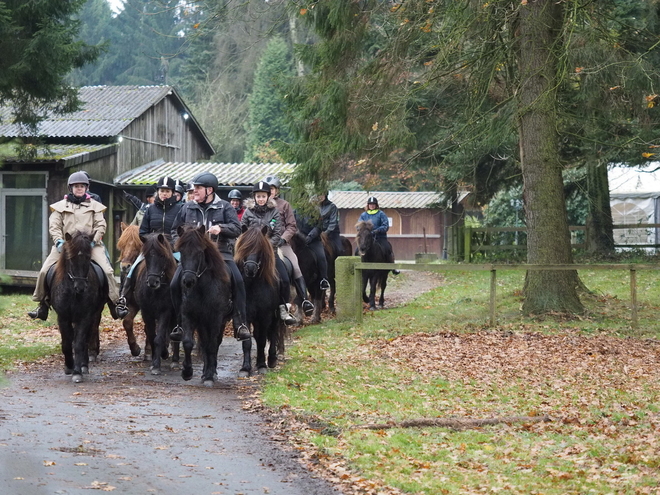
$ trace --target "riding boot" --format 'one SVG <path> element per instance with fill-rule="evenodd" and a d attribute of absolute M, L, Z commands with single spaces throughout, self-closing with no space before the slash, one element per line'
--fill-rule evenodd
<path fill-rule="evenodd" d="M 39 304 L 39 306 L 34 310 L 27 313 L 30 318 L 35 319 L 40 319 L 46 321 L 48 317 L 49 309 L 49 305 L 46 300 L 42 300 Z"/>
<path fill-rule="evenodd" d="M 282 321 L 287 325 L 293 325 L 297 323 L 298 323 L 295 317 L 290 314 L 289 312 L 286 304 L 283 304 L 279 305 L 279 316 Z"/>
<path fill-rule="evenodd" d="M 250 340 L 252 336 L 248 326 L 247 325 L 244 318 L 240 315 L 235 315 L 233 319 L 234 334 L 236 339 L 239 341 L 243 341 Z"/>
<path fill-rule="evenodd" d="M 117 301 L 115 309 L 117 315 L 119 319 L 123 319 L 124 318 L 128 315 L 129 311 L 129 310 L 126 304 L 126 299 L 122 294 L 119 299 Z"/>
<path fill-rule="evenodd" d="M 118 306 L 118 302 L 117 304 L 109 299 L 107 301 L 107 305 L 112 318 L 115 320 L 118 320 L 122 318 L 119 314 L 117 310 Z"/>
<path fill-rule="evenodd" d="M 308 317 L 312 315 L 314 309 L 314 305 L 307 299 L 307 290 L 305 282 L 304 277 L 301 276 L 294 280 L 294 284 L 296 291 L 298 295 L 302 300 L 301 306 L 304 314 Z"/>

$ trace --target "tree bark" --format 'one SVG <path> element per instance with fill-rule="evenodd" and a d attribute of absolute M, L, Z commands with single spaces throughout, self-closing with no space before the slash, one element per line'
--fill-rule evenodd
<path fill-rule="evenodd" d="M 554 0 L 529 0 L 526 5 L 521 5 L 517 35 L 517 50 L 516 55 L 519 67 L 520 79 L 517 98 L 519 141 L 527 231 L 528 264 L 569 264 L 573 262 L 563 186 L 562 171 L 558 150 L 556 95 L 558 51 L 560 47 L 560 35 L 563 19 L 562 3 Z M 577 294 L 578 277 L 576 271 L 543 271 L 531 270 L 527 272 L 524 292 L 523 313 L 562 312 L 579 313 L 584 310 Z"/>
<path fill-rule="evenodd" d="M 588 213 L 586 224 L 586 249 L 591 255 L 608 256 L 614 254 L 613 220 L 611 213 L 609 187 L 607 168 L 606 164 L 601 164 L 589 162 L 586 167 L 587 173 Z"/>

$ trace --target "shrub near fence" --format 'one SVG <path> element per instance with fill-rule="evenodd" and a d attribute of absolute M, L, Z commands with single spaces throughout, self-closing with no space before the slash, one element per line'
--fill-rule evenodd
<path fill-rule="evenodd" d="M 361 324 L 363 312 L 362 291 L 362 270 L 369 269 L 430 271 L 434 272 L 455 271 L 490 271 L 489 325 L 496 326 L 496 304 L 497 270 L 541 270 L 545 271 L 564 270 L 623 270 L 629 272 L 630 290 L 631 328 L 637 328 L 638 322 L 637 289 L 637 272 L 644 270 L 660 270 L 660 265 L 624 264 L 588 264 L 548 265 L 513 264 L 500 265 L 490 264 L 420 264 L 398 263 L 362 263 L 358 257 L 338 257 L 336 263 L 336 270 L 337 278 L 343 282 L 337 285 L 337 316 L 339 320 L 353 319 Z"/>
<path fill-rule="evenodd" d="M 516 251 L 526 253 L 526 227 L 463 227 L 464 249 L 464 260 L 470 263 L 475 254 L 480 253 L 487 255 Z M 660 224 L 627 224 L 627 225 L 613 225 L 614 232 L 615 248 L 660 248 L 658 235 Z M 577 249 L 584 248 L 587 244 L 587 231 L 585 226 L 570 226 L 572 247 Z M 655 230 L 655 243 L 646 243 L 640 242 L 644 237 L 648 238 L 651 230 Z M 632 239 L 636 242 L 628 242 Z"/>

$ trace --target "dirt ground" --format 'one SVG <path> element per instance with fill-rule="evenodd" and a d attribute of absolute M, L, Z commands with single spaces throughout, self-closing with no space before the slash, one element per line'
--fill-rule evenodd
<path fill-rule="evenodd" d="M 63 373 L 63 357 L 57 356 L 23 366 L 7 375 L 8 385 L 0 390 L 0 494 L 84 494 L 89 490 L 112 491 L 125 494 L 163 493 L 310 495 L 335 494 L 348 491 L 346 483 L 337 484 L 308 469 L 308 463 L 303 463 L 304 453 L 289 445 L 285 436 L 268 425 L 273 420 L 262 412 L 254 412 L 250 406 L 252 396 L 259 385 L 259 378 L 239 379 L 237 374 L 242 358 L 241 346 L 228 336 L 220 347 L 217 383 L 213 388 L 206 388 L 200 383 L 201 363 L 195 362 L 195 375 L 191 381 L 183 382 L 179 371 L 169 370 L 166 363 L 162 376 L 151 376 L 148 363 L 131 356 L 118 324 L 104 319 L 102 351 L 99 361 L 92 366 L 83 383 L 75 384 Z M 440 276 L 419 272 L 405 272 L 399 278 L 392 277 L 386 295 L 386 307 L 394 307 L 440 284 Z"/>

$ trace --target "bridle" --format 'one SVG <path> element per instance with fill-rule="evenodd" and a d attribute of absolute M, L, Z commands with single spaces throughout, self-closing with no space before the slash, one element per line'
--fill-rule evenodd
<path fill-rule="evenodd" d="M 191 273 L 195 275 L 197 277 L 195 278 L 200 278 L 205 272 L 208 268 L 208 266 L 204 267 L 204 269 L 200 271 L 202 262 L 202 258 L 200 258 L 197 269 L 196 270 L 192 270 L 186 269 L 187 270 L 182 270 L 181 274 L 183 275 L 187 273 Z"/>

